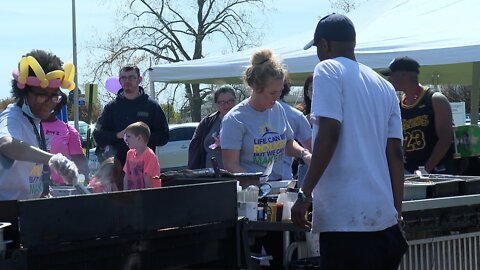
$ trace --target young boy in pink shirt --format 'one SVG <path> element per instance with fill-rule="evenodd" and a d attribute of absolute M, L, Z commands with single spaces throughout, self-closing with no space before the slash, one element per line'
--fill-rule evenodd
<path fill-rule="evenodd" d="M 130 190 L 156 187 L 160 187 L 161 183 L 159 179 L 153 179 L 153 177 L 158 177 L 160 174 L 160 167 L 156 156 L 153 150 L 148 147 L 147 144 L 151 134 L 148 125 L 142 122 L 135 122 L 127 127 L 125 132 L 124 139 L 125 142 L 130 149 L 127 153 L 126 160 L 123 170 L 125 173 L 123 184 L 124 188 L 123 190 Z"/>

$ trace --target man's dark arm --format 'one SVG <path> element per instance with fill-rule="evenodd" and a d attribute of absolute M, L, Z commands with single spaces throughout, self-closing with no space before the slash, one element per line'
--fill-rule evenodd
<path fill-rule="evenodd" d="M 404 186 L 403 158 L 401 140 L 399 139 L 390 138 L 387 140 L 386 153 L 387 159 L 392 188 L 393 196 L 395 207 L 398 213 L 398 217 L 400 218 L 402 213 L 402 205 Z"/>
<path fill-rule="evenodd" d="M 341 123 L 335 119 L 320 117 L 319 124 L 320 128 L 315 140 L 315 144 L 313 148 L 311 164 L 306 175 L 302 190 L 306 195 L 310 196 L 314 188 L 327 167 L 336 149 L 340 134 L 341 127 Z"/>
<path fill-rule="evenodd" d="M 434 168 L 444 157 L 450 148 L 452 143 L 453 138 L 452 117 L 452 113 L 450 105 L 446 97 L 439 93 L 435 93 L 432 97 L 432 105 L 434 110 L 435 118 L 435 128 L 438 139 L 437 143 L 435 145 L 429 158 L 424 165 L 426 170 L 430 173 Z"/>
<path fill-rule="evenodd" d="M 313 190 L 329 164 L 337 146 L 341 129 L 341 123 L 334 119 L 321 117 L 319 121 L 319 131 L 316 136 L 313 148 L 310 166 L 309 167 L 302 187 L 301 188 L 306 197 L 311 198 Z M 292 221 L 295 225 L 304 228 L 309 228 L 310 226 L 309 222 L 305 219 L 305 214 L 309 208 L 310 204 L 300 202 L 297 200 L 293 206 L 291 211 Z"/>

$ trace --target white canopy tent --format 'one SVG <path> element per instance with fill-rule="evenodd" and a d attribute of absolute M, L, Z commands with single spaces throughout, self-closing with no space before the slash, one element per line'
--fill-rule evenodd
<path fill-rule="evenodd" d="M 472 85 L 472 111 L 478 111 L 478 93 L 480 74 L 480 20 L 475 19 L 480 10 L 477 0 L 369 0 L 348 15 L 355 25 L 357 33 L 356 57 L 358 61 L 373 68 L 385 68 L 394 57 L 407 56 L 414 58 L 422 65 L 420 80 L 427 84 L 457 84 Z M 178 63 L 155 66 L 150 73 L 150 80 L 158 82 L 240 83 L 240 77 L 252 54 L 257 48 L 230 54 Z M 308 73 L 312 72 L 318 61 L 315 48 L 303 51 L 303 47 L 312 37 L 316 25 L 312 25 L 312 29 L 308 32 L 296 35 L 285 35 L 290 37 L 276 43 L 263 46 L 271 49 L 282 58 L 288 69 L 291 79 L 298 84 L 302 84 Z M 472 113 L 472 122 L 476 124 L 477 113 Z"/>

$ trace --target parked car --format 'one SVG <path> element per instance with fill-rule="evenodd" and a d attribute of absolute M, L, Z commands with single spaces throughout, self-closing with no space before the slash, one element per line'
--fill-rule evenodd
<path fill-rule="evenodd" d="M 89 126 L 86 122 L 82 121 L 80 121 L 78 122 L 79 126 L 78 130 L 79 134 L 80 134 L 82 147 L 86 148 L 87 138 L 87 134 Z M 92 135 L 93 129 L 94 131 L 95 124 L 91 124 L 93 125 L 90 125 L 90 133 L 91 143 L 90 147 L 94 147 L 92 137 L 93 139 Z M 68 121 L 69 124 L 73 126 L 75 126 L 74 123 L 74 121 Z"/>
<path fill-rule="evenodd" d="M 198 122 L 190 122 L 192 123 L 173 124 L 169 125 L 169 140 L 167 144 L 163 146 L 156 148 L 156 153 L 162 172 L 174 170 L 178 170 L 187 168 L 188 158 L 188 148 L 196 128 L 198 126 Z"/>
<path fill-rule="evenodd" d="M 468 112 L 465 117 L 465 121 L 466 125 L 470 125 L 471 124 L 471 120 L 470 115 Z M 479 112 L 478 119 L 478 125 L 480 125 L 480 114 Z"/>

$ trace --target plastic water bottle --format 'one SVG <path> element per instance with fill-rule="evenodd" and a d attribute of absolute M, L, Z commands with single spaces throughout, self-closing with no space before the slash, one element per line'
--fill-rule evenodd
<path fill-rule="evenodd" d="M 287 221 L 291 219 L 291 209 L 295 201 L 296 200 L 291 200 L 291 198 L 290 194 L 287 193 L 290 193 L 285 191 L 287 190 L 283 190 L 278 196 L 277 200 L 277 204 L 283 204 L 282 216 L 282 220 L 285 221 Z"/>
<path fill-rule="evenodd" d="M 88 177 L 89 178 L 93 177 L 94 173 L 95 174 L 99 167 L 99 163 L 97 159 L 97 157 L 94 153 L 93 155 L 90 153 L 88 161 L 89 174 Z"/>

